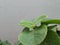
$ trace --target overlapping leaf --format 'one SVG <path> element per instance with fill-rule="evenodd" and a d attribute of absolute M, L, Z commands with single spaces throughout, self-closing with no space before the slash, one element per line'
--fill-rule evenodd
<path fill-rule="evenodd" d="M 35 25 L 33 22 L 25 20 L 21 21 L 19 25 L 30 28 L 33 28 Z"/>
<path fill-rule="evenodd" d="M 56 32 L 57 30 L 57 25 L 51 25 L 53 26 L 48 26 L 48 30 L 52 30 Z"/>
<path fill-rule="evenodd" d="M 60 19 L 50 19 L 50 20 L 46 20 L 46 16 L 40 16 L 32 21 L 23 21 L 20 23 L 21 24 L 21 26 L 28 27 L 24 29 L 22 33 L 19 35 L 18 39 L 22 43 L 22 45 L 60 45 L 60 38 L 57 33 L 57 34 L 56 29 L 57 28 L 56 25 L 55 26 L 50 26 L 50 27 L 48 27 L 48 30 L 46 24 L 60 24 Z M 42 26 L 41 27 L 35 27 L 37 24 L 41 23 Z M 32 28 L 33 30 L 32 31 L 29 31 Z M 47 31 L 49 32 L 47 33 Z M 42 25 L 45 24 L 45 25 Z M 34 27 L 35 27 L 35 28 Z M 47 36 L 46 35 L 47 35 Z M 44 40 L 45 39 L 45 40 Z"/>
<path fill-rule="evenodd" d="M 38 27 L 33 30 L 34 31 L 28 31 L 30 30 L 26 29 L 19 35 L 18 40 L 24 45 L 36 45 L 41 43 L 45 38 L 47 34 L 47 26 L 45 25 L 40 26 L 42 27 Z"/>
<path fill-rule="evenodd" d="M 22 20 L 19 25 L 29 28 L 32 28 L 36 26 L 36 24 L 41 23 L 42 20 L 43 22 L 46 18 L 46 16 L 39 16 L 39 17 L 35 19 L 32 21 Z"/>
<path fill-rule="evenodd" d="M 53 29 L 55 30 L 48 30 L 47 36 L 46 39 L 39 45 L 60 45 L 60 38 L 57 33 L 58 32 L 53 31 L 56 30 L 55 26 Z"/>

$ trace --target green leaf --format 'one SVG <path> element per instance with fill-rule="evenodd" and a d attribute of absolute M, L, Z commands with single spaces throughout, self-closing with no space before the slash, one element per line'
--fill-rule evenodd
<path fill-rule="evenodd" d="M 57 30 L 57 25 L 51 25 L 53 26 L 48 26 L 48 30 L 52 30 L 56 32 Z"/>
<path fill-rule="evenodd" d="M 44 41 L 40 44 L 38 45 L 49 45 Z"/>
<path fill-rule="evenodd" d="M 24 30 L 18 37 L 18 40 L 24 45 L 36 45 L 41 43 L 45 38 L 47 34 L 47 26 L 45 25 L 40 26 L 42 27 L 36 27 L 33 31 L 29 31 L 27 28 L 25 29 Z"/>
<path fill-rule="evenodd" d="M 22 20 L 19 25 L 29 28 L 32 28 L 36 26 L 36 24 L 40 23 L 40 22 L 45 20 L 46 18 L 46 16 L 39 16 L 39 17 L 35 19 L 31 22 L 32 21 Z"/>
<path fill-rule="evenodd" d="M 60 45 L 60 38 L 56 32 L 52 30 L 49 30 L 47 34 L 47 35 L 46 39 L 39 45 L 46 45 L 44 44 L 49 45 Z"/>
<path fill-rule="evenodd" d="M 0 41 L 0 45 L 4 44 L 3 43 L 1 39 Z"/>
<path fill-rule="evenodd" d="M 42 15 L 44 16 L 40 16 L 35 19 L 32 21 L 35 25 L 40 23 L 42 21 L 46 20 L 46 17 L 48 16 Z"/>
<path fill-rule="evenodd" d="M 35 26 L 33 22 L 25 20 L 21 21 L 19 25 L 29 28 L 33 28 Z"/>
<path fill-rule="evenodd" d="M 60 19 L 48 19 L 44 21 L 41 22 L 44 24 L 60 24 Z"/>
<path fill-rule="evenodd" d="M 4 41 L 2 45 L 12 45 L 7 41 L 8 40 Z"/>
<path fill-rule="evenodd" d="M 14 44 L 16 45 L 21 45 L 23 44 L 18 41 L 18 42 Z"/>

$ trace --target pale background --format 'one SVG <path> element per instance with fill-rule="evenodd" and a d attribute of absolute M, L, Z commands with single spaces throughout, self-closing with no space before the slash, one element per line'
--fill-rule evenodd
<path fill-rule="evenodd" d="M 47 15 L 51 18 L 60 18 L 60 0 L 0 0 L 0 38 L 4 40 L 6 40 L 6 39 L 13 43 L 17 41 L 18 35 L 21 31 L 23 29 L 20 25 L 19 27 L 18 24 L 21 20 L 26 19 L 31 19 L 35 18 L 35 17 L 43 14 Z"/>

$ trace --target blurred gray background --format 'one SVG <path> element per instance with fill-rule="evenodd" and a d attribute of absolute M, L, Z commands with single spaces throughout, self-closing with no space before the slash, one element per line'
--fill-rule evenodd
<path fill-rule="evenodd" d="M 44 15 L 46 15 L 50 18 L 60 18 L 60 0 L 0 0 L 0 39 L 7 40 L 8 40 L 12 43 L 17 41 L 18 37 L 18 35 L 21 31 L 23 29 L 20 25 L 19 27 L 18 24 L 21 20 L 26 19 L 28 19 L 29 20 L 34 18 L 40 15 L 46 14 Z"/>

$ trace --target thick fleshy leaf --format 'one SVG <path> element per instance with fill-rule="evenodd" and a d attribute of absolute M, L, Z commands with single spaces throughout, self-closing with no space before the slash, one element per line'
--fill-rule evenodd
<path fill-rule="evenodd" d="M 33 28 L 35 26 L 33 22 L 25 20 L 21 21 L 19 25 L 30 28 Z"/>
<path fill-rule="evenodd" d="M 47 20 L 46 19 L 47 16 L 43 15 L 44 16 L 40 16 L 35 19 L 32 21 L 35 25 L 41 23 L 41 21 Z"/>
<path fill-rule="evenodd" d="M 42 27 L 37 27 L 32 31 L 28 31 L 30 30 L 26 29 L 19 35 L 18 40 L 24 45 L 36 45 L 41 43 L 45 38 L 47 34 L 47 26 L 45 25 L 40 26 Z"/>
<path fill-rule="evenodd" d="M 45 41 L 40 44 L 41 45 L 60 45 L 60 38 L 56 32 L 52 30 L 49 30 L 47 34 L 47 36 L 45 40 L 43 40 Z"/>

